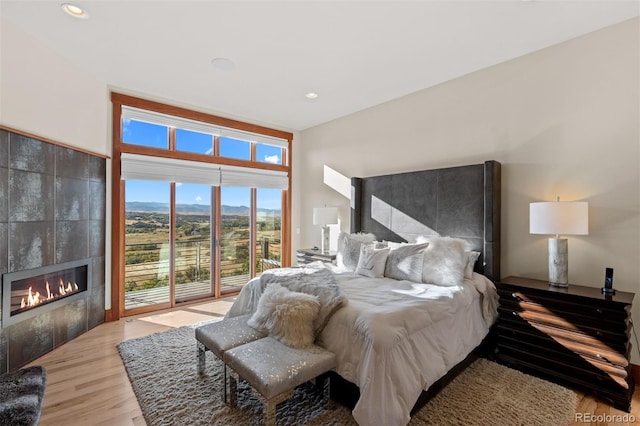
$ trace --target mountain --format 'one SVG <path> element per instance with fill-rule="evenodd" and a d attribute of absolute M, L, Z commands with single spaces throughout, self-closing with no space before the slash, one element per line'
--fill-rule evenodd
<path fill-rule="evenodd" d="M 150 202 L 126 202 L 126 211 L 149 212 L 166 212 L 170 209 L 168 203 Z M 176 213 L 208 214 L 210 211 L 210 205 L 194 204 L 176 204 Z M 222 214 L 249 214 L 249 207 L 245 206 L 235 206 L 221 205 Z M 258 213 L 280 214 L 280 209 L 269 209 L 259 208 Z"/>

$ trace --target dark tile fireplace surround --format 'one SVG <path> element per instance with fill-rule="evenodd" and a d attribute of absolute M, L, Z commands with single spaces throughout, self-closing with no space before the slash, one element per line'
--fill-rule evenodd
<path fill-rule="evenodd" d="M 0 330 L 0 372 L 12 371 L 49 352 L 103 322 L 105 311 L 105 226 L 106 204 L 106 159 L 0 129 L 0 275 L 22 276 L 21 272 L 42 268 L 46 271 L 61 266 L 80 262 L 88 264 L 87 290 L 35 309 L 22 319 L 22 314 L 2 323 Z M 0 305 L 0 317 L 8 315 Z"/>

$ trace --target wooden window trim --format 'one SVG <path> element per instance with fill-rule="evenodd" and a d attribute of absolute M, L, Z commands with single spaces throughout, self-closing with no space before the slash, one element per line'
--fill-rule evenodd
<path fill-rule="evenodd" d="M 161 103 L 118 93 L 111 92 L 112 110 L 112 133 L 113 139 L 112 152 L 112 260 L 111 311 L 108 319 L 112 321 L 119 320 L 124 313 L 124 247 L 123 243 L 125 223 L 124 183 L 121 179 L 121 166 L 120 159 L 122 153 L 129 153 L 187 160 L 286 172 L 288 172 L 289 188 L 283 191 L 281 222 L 281 266 L 291 266 L 291 200 L 292 148 L 293 134 L 288 132 Z M 175 150 L 175 131 L 170 138 L 169 150 L 123 143 L 121 120 L 123 105 L 175 116 L 287 140 L 288 146 L 286 150 L 287 157 L 281 165 L 255 161 L 255 144 L 252 144 L 251 161 L 219 157 L 219 137 L 214 137 L 214 155 L 212 156 Z M 168 304 L 163 304 L 137 309 L 135 313 L 150 312 L 173 304 L 173 300 Z M 218 230 L 215 243 L 216 262 L 219 267 L 219 228 Z M 215 298 L 221 297 L 219 282 L 215 282 Z M 219 227 L 218 211 L 215 218 L 216 226 Z M 214 189 L 219 197 L 220 191 L 219 187 Z"/>

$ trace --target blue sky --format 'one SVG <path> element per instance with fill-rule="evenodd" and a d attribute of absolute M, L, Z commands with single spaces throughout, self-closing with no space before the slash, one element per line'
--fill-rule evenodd
<path fill-rule="evenodd" d="M 167 127 L 131 120 L 123 123 L 123 142 L 159 148 L 167 148 L 168 134 Z M 152 181 L 126 181 L 126 201 L 153 202 L 169 203 L 169 183 Z M 176 133 L 176 148 L 181 151 L 208 154 L 212 154 L 212 136 L 207 134 L 199 133 L 178 129 Z M 176 204 L 194 204 L 211 205 L 211 188 L 205 185 L 182 183 L 177 183 L 176 194 Z M 225 157 L 241 159 L 250 159 L 250 142 L 221 137 L 220 144 L 220 155 Z M 233 206 L 250 206 L 250 188 L 222 187 L 222 204 Z M 258 208 L 281 209 L 281 190 L 258 189 Z M 256 151 L 258 161 L 281 164 L 280 148 L 258 143 Z"/>

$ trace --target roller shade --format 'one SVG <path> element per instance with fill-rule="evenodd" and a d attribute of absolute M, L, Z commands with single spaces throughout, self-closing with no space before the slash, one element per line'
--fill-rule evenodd
<path fill-rule="evenodd" d="M 287 189 L 289 184 L 288 180 L 288 176 L 286 172 L 282 172 L 258 169 L 220 165 L 221 181 L 220 186 L 248 187 L 278 189 Z"/>
<path fill-rule="evenodd" d="M 126 180 L 148 180 L 172 182 L 205 184 L 213 186 L 225 186 L 246 187 L 280 189 L 284 190 L 288 188 L 288 174 L 284 172 L 199 162 L 184 160 L 127 153 L 122 153 L 121 158 L 121 179 Z"/>
<path fill-rule="evenodd" d="M 202 133 L 225 137 L 275 146 L 282 148 L 288 148 L 288 140 L 274 137 L 216 125 L 169 115 L 154 112 L 126 106 L 122 106 L 122 120 L 132 120 L 155 124 Z"/>
<path fill-rule="evenodd" d="M 161 181 L 205 184 L 215 186 L 220 186 L 220 170 L 219 165 L 192 161 L 125 153 L 121 154 L 121 178 L 124 180 L 148 180 Z"/>

